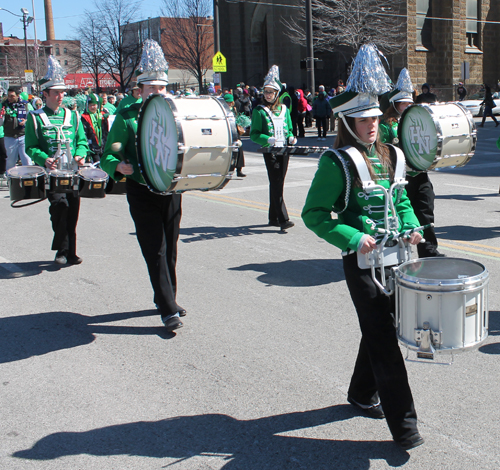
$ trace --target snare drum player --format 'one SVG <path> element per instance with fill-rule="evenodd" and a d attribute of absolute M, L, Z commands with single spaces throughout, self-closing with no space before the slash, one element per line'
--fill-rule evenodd
<path fill-rule="evenodd" d="M 352 158 L 345 150 L 326 150 L 321 157 L 302 212 L 302 217 L 307 227 L 328 242 L 342 250 L 344 271 L 348 288 L 357 313 L 362 335 L 358 354 L 346 400 L 372 418 L 386 418 L 394 440 L 405 451 L 424 443 L 417 429 L 417 418 L 403 358 L 398 343 L 394 322 L 394 296 L 385 295 L 372 279 L 371 270 L 359 268 L 357 253 L 366 254 L 374 250 L 380 237 L 376 229 L 384 227 L 384 209 L 388 203 L 382 190 L 366 191 L 360 186 L 361 174 L 388 190 L 397 168 L 403 176 L 403 167 L 395 165 L 396 150 L 380 142 L 378 135 L 378 119 L 381 114 L 377 97 L 390 89 L 389 81 L 374 45 L 363 45 L 356 57 L 351 75 L 344 93 L 331 99 L 332 107 L 339 124 L 334 149 L 346 146 L 356 153 Z M 415 229 L 420 225 L 405 193 L 402 189 L 391 195 L 397 215 L 396 219 L 399 231 Z M 416 245 L 421 239 L 421 233 L 414 231 L 408 242 Z M 404 166 L 404 159 L 401 155 L 400 163 Z M 337 217 L 332 217 L 332 211 L 337 213 Z"/>
<path fill-rule="evenodd" d="M 108 121 L 107 117 L 102 109 L 102 99 L 96 93 L 90 93 L 88 97 L 87 110 L 82 114 L 81 118 L 87 139 L 90 151 L 89 156 L 94 163 L 99 162 L 107 139 L 108 131 Z"/>
<path fill-rule="evenodd" d="M 69 169 L 76 170 L 85 163 L 85 159 L 89 150 L 85 133 L 78 114 L 61 106 L 66 88 L 64 81 L 65 72 L 55 57 L 49 55 L 47 75 L 39 82 L 46 102 L 45 107 L 30 112 L 27 120 L 25 144 L 26 152 L 35 163 L 43 167 L 48 171 L 58 169 Z M 51 204 L 49 209 L 54 235 L 52 246 L 52 250 L 57 250 L 55 261 L 59 265 L 72 264 L 80 264 L 83 260 L 76 254 L 76 228 L 79 216 L 80 198 L 77 191 L 70 193 L 62 193 L 48 192 L 48 198 Z"/>
<path fill-rule="evenodd" d="M 269 211 L 269 225 L 279 227 L 283 231 L 294 226 L 288 215 L 283 195 L 285 177 L 288 169 L 289 155 L 285 152 L 281 154 L 273 151 L 273 147 L 279 150 L 288 145 L 294 145 L 297 141 L 293 134 L 292 122 L 288 108 L 279 102 L 279 96 L 282 86 L 279 80 L 279 66 L 273 65 L 264 80 L 264 86 L 262 103 L 253 110 L 250 134 L 251 140 L 264 148 L 264 158 L 268 174 L 270 198 Z"/>
<path fill-rule="evenodd" d="M 380 138 L 383 143 L 390 143 L 399 146 L 398 131 L 398 125 L 403 111 L 409 106 L 413 104 L 413 87 L 408 70 L 403 68 L 396 83 L 394 90 L 388 93 L 385 101 L 389 103 L 381 119 L 379 128 Z M 426 225 L 434 223 L 434 208 L 435 194 L 427 171 L 415 171 L 408 168 L 406 178 L 407 182 L 406 191 L 416 215 L 421 225 Z M 434 227 L 429 227 L 424 230 L 423 234 L 425 241 L 418 244 L 417 251 L 420 258 L 428 257 L 445 256 L 438 251 L 438 243 Z"/>
<path fill-rule="evenodd" d="M 170 332 L 183 326 L 179 317 L 185 315 L 186 311 L 176 303 L 176 271 L 177 243 L 180 229 L 181 211 L 181 194 L 162 195 L 151 192 L 146 185 L 139 168 L 135 141 L 138 115 L 143 102 L 153 93 L 166 94 L 168 64 L 158 43 L 146 39 L 139 67 L 137 81 L 141 91 L 142 100 L 118 112 L 109 133 L 100 166 L 117 182 L 126 175 L 126 189 L 130 212 L 135 224 L 137 238 L 147 265 L 150 279 L 154 292 L 154 300 L 166 329 Z"/>

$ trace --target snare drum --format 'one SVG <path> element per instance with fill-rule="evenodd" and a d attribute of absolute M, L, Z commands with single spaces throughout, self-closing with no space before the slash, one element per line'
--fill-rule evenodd
<path fill-rule="evenodd" d="M 57 193 L 71 193 L 77 189 L 78 177 L 73 170 L 65 169 L 57 169 L 49 171 L 48 175 L 49 185 L 49 191 Z"/>
<path fill-rule="evenodd" d="M 29 199 L 44 199 L 46 196 L 46 190 L 45 186 L 46 172 L 42 167 L 36 166 L 17 166 L 10 169 L 6 172 L 9 186 L 10 200 L 15 201 Z"/>
<path fill-rule="evenodd" d="M 471 114 L 462 105 L 455 103 L 439 103 L 437 104 L 425 104 L 409 106 L 403 113 L 398 128 L 398 135 L 400 146 L 405 155 L 407 163 L 413 170 L 431 170 L 444 167 L 462 167 L 471 159 L 474 154 L 477 138 L 477 133 L 474 121 Z"/>
<path fill-rule="evenodd" d="M 78 171 L 79 181 L 79 193 L 80 197 L 93 198 L 105 198 L 105 193 L 106 185 L 109 178 L 108 174 L 103 170 L 96 168 L 83 168 Z"/>
<path fill-rule="evenodd" d="M 434 352 L 449 352 L 465 350 L 480 345 L 488 336 L 488 321 L 487 288 L 490 274 L 482 264 L 467 259 L 434 257 L 418 259 L 406 262 L 395 270 L 396 295 L 396 326 L 399 340 L 410 349 L 416 350 L 419 357 L 432 360 Z"/>
<path fill-rule="evenodd" d="M 235 119 L 224 100 L 209 96 L 172 98 L 153 93 L 144 103 L 138 118 L 137 149 L 140 170 L 149 189 L 154 192 L 164 194 L 189 190 L 207 190 L 220 189 L 232 178 L 229 174 L 234 170 L 239 145 Z"/>

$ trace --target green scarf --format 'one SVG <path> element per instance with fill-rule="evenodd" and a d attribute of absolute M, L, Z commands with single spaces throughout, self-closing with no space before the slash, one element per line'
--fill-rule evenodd
<path fill-rule="evenodd" d="M 96 134 L 98 144 L 101 145 L 102 135 L 102 117 L 100 112 L 96 111 L 95 113 L 90 114 L 92 123 L 93 126 Z"/>

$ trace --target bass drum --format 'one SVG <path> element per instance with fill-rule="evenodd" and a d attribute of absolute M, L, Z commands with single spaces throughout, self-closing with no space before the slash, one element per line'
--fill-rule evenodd
<path fill-rule="evenodd" d="M 153 94 L 148 97 L 139 114 L 137 137 L 136 143 L 140 170 L 145 181 L 150 190 L 156 193 L 165 194 L 190 190 L 208 190 L 221 189 L 228 182 L 235 167 L 239 142 L 234 116 L 224 100 L 209 96 L 191 97 L 168 97 L 158 94 Z"/>
<path fill-rule="evenodd" d="M 46 190 L 45 186 L 46 174 L 45 170 L 41 167 L 32 165 L 34 166 L 16 166 L 8 170 L 6 173 L 8 180 L 10 200 L 15 201 L 30 199 L 44 199 L 46 196 Z"/>
<path fill-rule="evenodd" d="M 410 349 L 417 350 L 426 360 L 434 352 L 443 352 L 462 351 L 479 345 L 488 337 L 488 315 L 487 288 L 490 274 L 482 264 L 467 259 L 434 257 L 412 260 L 402 264 L 395 271 L 396 295 L 396 326 L 399 340 Z"/>
<path fill-rule="evenodd" d="M 456 103 L 439 103 L 437 104 L 423 104 L 410 106 L 403 113 L 398 128 L 399 145 L 405 155 L 408 166 L 415 170 L 421 171 L 432 170 L 447 167 L 462 167 L 473 157 L 477 140 L 477 132 L 475 123 L 470 112 L 461 105 Z"/>

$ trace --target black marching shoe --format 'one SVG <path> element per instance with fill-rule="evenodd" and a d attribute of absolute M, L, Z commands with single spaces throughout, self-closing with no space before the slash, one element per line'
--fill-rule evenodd
<path fill-rule="evenodd" d="M 71 255 L 67 257 L 67 262 L 72 265 L 76 265 L 81 264 L 83 260 L 82 258 L 77 256 L 78 255 Z"/>
<path fill-rule="evenodd" d="M 177 313 L 172 315 L 166 316 L 162 316 L 162 321 L 164 324 L 168 332 L 171 332 L 182 327 L 183 327 L 183 323 L 181 321 L 179 317 L 179 313 Z"/>
<path fill-rule="evenodd" d="M 187 313 L 185 309 L 179 306 L 178 307 L 178 313 L 180 317 L 182 317 L 186 316 Z"/>
<path fill-rule="evenodd" d="M 384 412 L 380 403 L 376 405 L 368 406 L 370 405 L 363 405 L 359 403 L 352 398 L 348 396 L 347 400 L 350 404 L 360 409 L 369 417 L 375 419 L 381 419 L 385 418 Z"/>
<path fill-rule="evenodd" d="M 280 225 L 280 229 L 283 231 L 287 229 L 291 228 L 295 225 L 295 223 L 289 220 L 284 223 Z"/>
<path fill-rule="evenodd" d="M 277 221 L 269 221 L 268 224 L 270 226 L 276 227 L 280 227 L 282 225 Z"/>
<path fill-rule="evenodd" d="M 237 170 L 237 176 L 240 177 L 245 177 L 248 176 L 241 171 L 241 170 Z"/>
<path fill-rule="evenodd" d="M 417 432 L 416 433 L 409 437 L 400 441 L 396 441 L 400 448 L 405 451 L 419 446 L 423 444 L 425 442 L 422 436 Z"/>
<path fill-rule="evenodd" d="M 66 265 L 68 262 L 68 260 L 65 254 L 57 252 L 55 259 L 55 263 L 61 265 Z"/>

